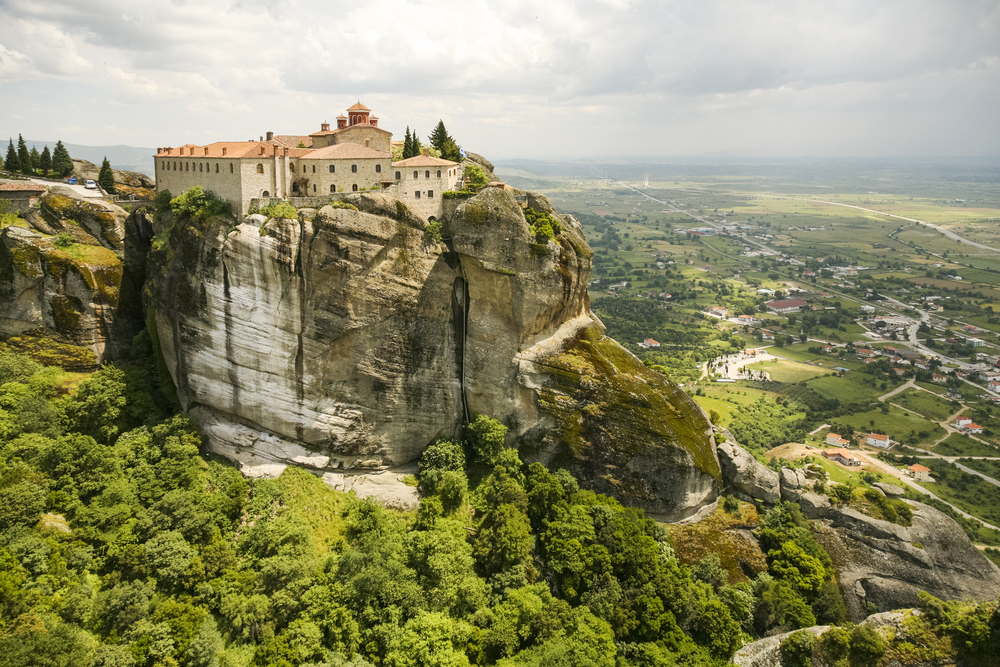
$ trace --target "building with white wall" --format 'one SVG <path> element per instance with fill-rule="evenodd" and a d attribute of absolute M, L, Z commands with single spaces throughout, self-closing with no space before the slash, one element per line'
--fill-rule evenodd
<path fill-rule="evenodd" d="M 368 108 L 358 103 L 347 110 L 349 116 L 338 116 L 336 130 L 323 122 L 319 131 L 309 135 L 276 135 L 270 132 L 256 140 L 158 148 L 154 160 L 157 191 L 168 190 L 175 196 L 197 185 L 232 203 L 234 213 L 239 217 L 247 215 L 252 199 L 312 197 L 348 192 L 380 189 L 389 191 L 429 218 L 441 214 L 443 192 L 460 187 L 462 167 L 459 163 L 423 155 L 392 163 L 391 132 L 380 127 Z"/>

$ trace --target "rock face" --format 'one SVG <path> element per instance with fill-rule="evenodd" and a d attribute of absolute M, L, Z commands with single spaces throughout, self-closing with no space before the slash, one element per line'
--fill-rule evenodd
<path fill-rule="evenodd" d="M 718 454 L 723 476 L 738 490 L 754 499 L 773 504 L 782 498 L 782 490 L 778 473 L 761 464 L 750 454 L 738 445 L 730 433 L 724 429 L 718 429 L 717 437 L 718 447 Z"/>
<path fill-rule="evenodd" d="M 0 335 L 11 336 L 27 331 L 46 330 L 94 352 L 96 363 L 123 356 L 128 351 L 132 338 L 142 329 L 141 290 L 144 277 L 145 254 L 152 228 L 141 212 L 130 215 L 117 206 L 79 198 L 72 190 L 54 186 L 41 197 L 40 210 L 27 213 L 26 218 L 31 228 L 8 226 L 0 235 Z M 130 228 L 129 243 L 125 242 L 126 228 Z"/>
<path fill-rule="evenodd" d="M 112 172 L 116 193 L 123 196 L 134 195 L 141 199 L 151 199 L 155 194 L 155 180 L 143 173 L 124 170 L 112 169 Z M 100 167 L 86 160 L 73 159 L 74 169 L 71 176 L 83 181 L 89 179 L 97 181 L 100 171 Z"/>
<path fill-rule="evenodd" d="M 414 460 L 434 438 L 459 436 L 463 422 L 476 412 L 493 416 L 508 425 L 508 444 L 520 447 L 523 457 L 569 468 L 595 488 L 667 516 L 685 516 L 716 497 L 720 476 L 711 429 L 703 412 L 678 388 L 603 335 L 603 325 L 590 313 L 587 289 L 592 255 L 576 219 L 553 212 L 545 197 L 528 196 L 528 206 L 554 214 L 563 231 L 548 243 L 536 242 L 512 193 L 489 188 L 453 207 L 443 221 L 444 244 L 425 235 L 426 220 L 398 200 L 383 194 L 351 194 L 342 200 L 358 209 L 327 207 L 299 220 L 267 220 L 255 215 L 234 227 L 222 219 L 163 221 L 170 239 L 151 252 L 147 279 L 148 307 L 153 310 L 160 348 L 184 406 L 202 422 L 213 448 L 250 466 L 295 463 L 322 473 L 333 469 L 375 468 Z"/>
<path fill-rule="evenodd" d="M 923 590 L 943 599 L 991 599 L 1000 595 L 1000 570 L 974 547 L 964 532 L 950 517 L 924 504 L 905 500 L 913 511 L 912 526 L 906 527 L 873 518 L 848 507 L 832 507 L 827 497 L 805 492 L 799 502 L 805 517 L 819 520 L 813 525 L 817 539 L 831 555 L 849 611 L 853 619 L 865 618 L 867 602 L 874 603 L 880 611 L 918 605 L 918 592 Z"/>

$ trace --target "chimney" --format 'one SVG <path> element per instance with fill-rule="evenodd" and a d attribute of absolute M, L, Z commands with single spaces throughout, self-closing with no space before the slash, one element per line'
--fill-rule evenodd
<path fill-rule="evenodd" d="M 289 153 L 289 150 L 286 146 L 283 150 L 283 156 L 286 157 L 287 157 Z"/>
<path fill-rule="evenodd" d="M 260 155 L 264 155 L 265 153 L 265 148 L 264 146 L 260 146 Z"/>
<path fill-rule="evenodd" d="M 158 154 L 164 151 L 162 147 L 158 147 L 157 150 L 157 154 Z"/>
<path fill-rule="evenodd" d="M 273 131 L 267 131 L 266 134 L 266 138 L 268 141 L 272 141 L 274 135 Z"/>
<path fill-rule="evenodd" d="M 260 141 L 263 142 L 264 138 L 263 136 L 260 136 Z"/>
<path fill-rule="evenodd" d="M 424 148 L 423 149 L 423 154 L 425 157 L 429 157 L 430 155 L 430 149 L 426 147 Z"/>
<path fill-rule="evenodd" d="M 222 155 L 225 156 L 226 156 L 227 152 L 227 147 L 223 147 L 222 150 Z"/>
<path fill-rule="evenodd" d="M 328 122 L 324 122 L 322 123 L 321 124 L 321 131 L 329 131 L 329 127 L 330 127 Z"/>

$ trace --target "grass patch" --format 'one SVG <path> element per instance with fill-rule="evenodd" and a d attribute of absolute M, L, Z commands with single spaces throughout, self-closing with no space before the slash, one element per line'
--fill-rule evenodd
<path fill-rule="evenodd" d="M 839 400 L 843 403 L 849 403 L 863 401 L 872 401 L 903 383 L 888 382 L 886 389 L 882 389 L 878 386 L 871 386 L 868 382 L 872 381 L 868 375 L 856 372 L 849 372 L 842 377 L 835 375 L 827 375 L 815 378 L 806 382 L 808 387 L 825 397 Z"/>
<path fill-rule="evenodd" d="M 932 483 L 920 483 L 931 492 L 966 512 L 995 526 L 1000 525 L 1000 488 L 976 475 L 964 472 L 948 462 L 938 459 L 923 459 L 921 462 L 932 470 L 932 476 L 936 481 Z"/>
<path fill-rule="evenodd" d="M 723 568 L 728 572 L 730 584 L 748 580 L 744 568 L 756 573 L 767 571 L 766 559 L 756 542 L 734 531 L 738 529 L 757 528 L 760 523 L 757 507 L 741 501 L 739 514 L 730 514 L 723 509 L 721 504 L 706 518 L 696 523 L 681 525 L 676 524 L 669 526 L 672 541 L 678 556 L 682 562 L 692 566 L 710 553 L 718 553 Z"/>
<path fill-rule="evenodd" d="M 937 424 L 922 417 L 905 411 L 891 405 L 888 414 L 883 414 L 880 409 L 838 417 L 837 421 L 863 432 L 882 432 L 890 436 L 894 440 L 907 444 L 918 445 L 926 445 L 935 442 L 946 434 L 945 430 Z"/>
<path fill-rule="evenodd" d="M 910 389 L 887 400 L 920 414 L 934 421 L 941 421 L 947 418 L 956 411 L 951 402 L 925 391 Z"/>
<path fill-rule="evenodd" d="M 778 360 L 759 362 L 747 366 L 752 370 L 769 372 L 772 381 L 794 384 L 820 376 L 833 372 L 828 369 L 786 360 Z"/>
<path fill-rule="evenodd" d="M 933 451 L 938 454 L 952 456 L 1000 456 L 1000 449 L 995 448 L 981 443 L 963 434 L 956 433 L 951 435 L 945 440 L 933 448 Z"/>

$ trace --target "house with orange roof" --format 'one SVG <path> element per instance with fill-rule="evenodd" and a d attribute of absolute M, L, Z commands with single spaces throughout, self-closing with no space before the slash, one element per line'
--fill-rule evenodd
<path fill-rule="evenodd" d="M 870 433 L 866 440 L 866 444 L 883 449 L 889 449 L 894 443 L 887 435 L 875 433 Z"/>
<path fill-rule="evenodd" d="M 845 449 L 840 448 L 836 449 L 823 450 L 822 454 L 825 458 L 836 461 L 845 466 L 851 467 L 860 466 L 862 465 L 861 461 L 855 454 Z"/>
<path fill-rule="evenodd" d="M 267 133 L 254 140 L 158 148 L 154 160 L 157 188 L 178 195 L 194 186 L 199 186 L 230 202 L 237 217 L 241 218 L 249 212 L 253 200 L 264 203 L 274 198 L 288 200 L 299 206 L 322 205 L 319 199 L 340 193 L 367 190 L 386 190 L 427 217 L 438 216 L 443 207 L 442 194 L 461 183 L 462 169 L 459 163 L 431 157 L 428 153 L 396 163 L 392 160 L 392 133 L 378 126 L 378 118 L 360 102 L 347 109 L 347 115 L 338 116 L 335 130 L 327 122 L 321 123 L 320 130 L 307 135 Z M 294 202 L 294 198 L 314 198 L 309 201 Z"/>
<path fill-rule="evenodd" d="M 931 469 L 920 464 L 914 464 L 909 467 L 908 471 L 909 475 L 917 481 L 933 482 L 931 475 Z"/>

